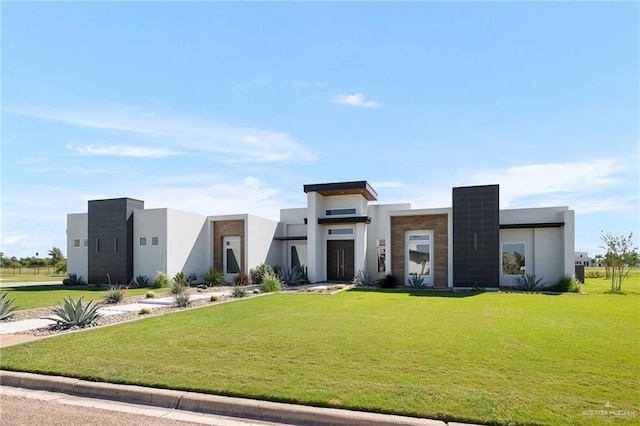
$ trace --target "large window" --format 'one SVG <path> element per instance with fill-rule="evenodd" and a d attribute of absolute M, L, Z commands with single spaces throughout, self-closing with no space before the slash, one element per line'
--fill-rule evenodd
<path fill-rule="evenodd" d="M 417 232 L 407 233 L 407 265 L 408 269 L 407 274 L 412 275 L 427 276 L 431 275 L 432 264 L 431 241 L 431 235 L 427 233 Z"/>
<path fill-rule="evenodd" d="M 223 241 L 224 247 L 224 266 L 226 274 L 236 274 L 241 272 L 241 250 L 240 237 L 239 236 L 235 237 L 224 237 Z"/>
<path fill-rule="evenodd" d="M 525 260 L 526 256 L 524 243 L 502 243 L 502 275 L 525 275 Z"/>

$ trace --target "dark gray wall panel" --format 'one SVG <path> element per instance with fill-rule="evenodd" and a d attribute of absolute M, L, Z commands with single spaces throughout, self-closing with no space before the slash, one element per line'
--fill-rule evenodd
<path fill-rule="evenodd" d="M 499 188 L 498 184 L 482 186 L 464 187 L 453 188 L 453 287 L 499 287 L 499 277 Z"/>

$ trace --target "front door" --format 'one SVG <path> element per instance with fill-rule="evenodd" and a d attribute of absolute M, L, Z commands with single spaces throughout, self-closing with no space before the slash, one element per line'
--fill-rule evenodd
<path fill-rule="evenodd" d="M 354 240 L 327 240 L 327 281 L 351 281 L 354 276 Z"/>

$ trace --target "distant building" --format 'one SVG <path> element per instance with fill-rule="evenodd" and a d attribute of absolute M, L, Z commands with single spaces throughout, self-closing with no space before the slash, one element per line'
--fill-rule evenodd
<path fill-rule="evenodd" d="M 588 266 L 588 267 L 593 266 L 597 266 L 597 260 L 593 259 L 589 257 L 588 252 L 575 252 L 575 265 Z"/>
<path fill-rule="evenodd" d="M 308 200 L 306 207 L 281 209 L 279 222 L 247 214 L 206 216 L 164 208 L 145 209 L 143 201 L 126 198 L 88 201 L 88 213 L 68 214 L 67 222 L 68 272 L 87 277 L 89 284 L 105 283 L 108 275 L 111 282 L 125 284 L 139 274 L 152 278 L 158 270 L 172 276 L 178 272 L 200 275 L 212 267 L 222 271 L 228 283 L 239 272 L 247 272 L 261 263 L 303 268 L 311 282 L 349 282 L 358 270 L 378 273 L 380 277 L 391 274 L 405 285 L 418 278 L 432 288 L 496 288 L 515 285 L 517 276 L 532 274 L 550 286 L 560 278 L 574 273 L 574 211 L 566 207 L 553 207 L 499 210 L 499 185 L 475 186 L 452 188 L 452 207 L 429 209 L 412 209 L 410 204 L 374 204 L 378 195 L 366 181 L 303 185 Z"/>

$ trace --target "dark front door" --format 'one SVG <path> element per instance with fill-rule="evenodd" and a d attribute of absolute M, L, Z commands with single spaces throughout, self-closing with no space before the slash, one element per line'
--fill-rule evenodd
<path fill-rule="evenodd" d="M 327 240 L 327 281 L 351 281 L 354 276 L 354 240 Z"/>

